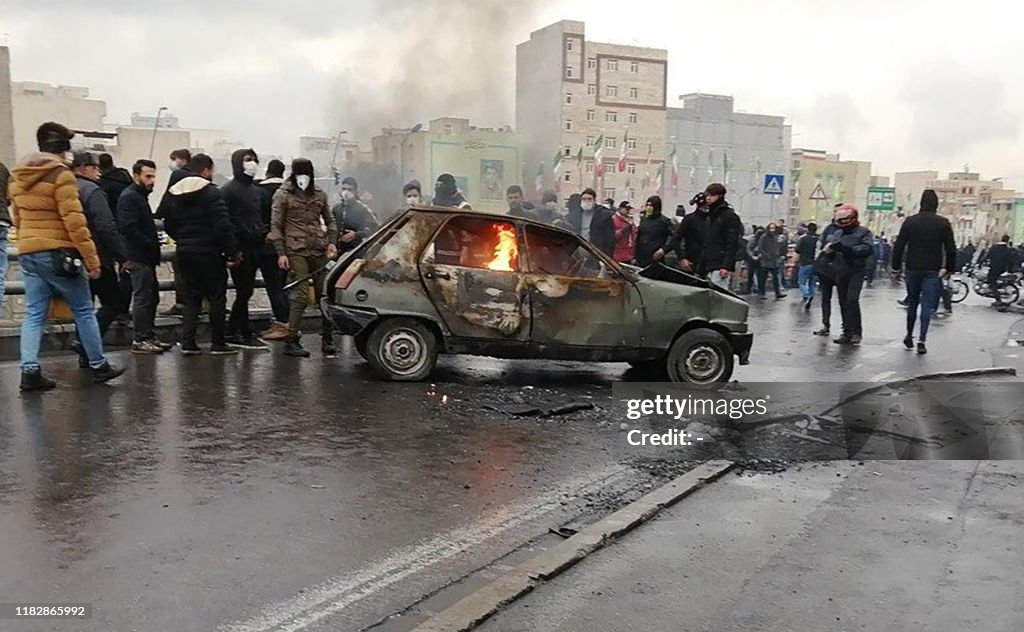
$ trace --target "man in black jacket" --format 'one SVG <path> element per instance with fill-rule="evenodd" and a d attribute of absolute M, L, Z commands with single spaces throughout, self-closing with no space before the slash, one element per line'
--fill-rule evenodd
<path fill-rule="evenodd" d="M 726 187 L 720 183 L 713 183 L 706 186 L 705 193 L 709 209 L 707 220 L 706 242 L 703 254 L 703 268 L 711 283 L 727 289 L 735 269 L 736 259 L 743 232 L 743 227 L 738 215 L 725 199 Z"/>
<path fill-rule="evenodd" d="M 345 178 L 341 184 L 341 200 L 332 210 L 338 230 L 338 238 L 337 249 L 339 253 L 344 253 L 354 249 L 379 228 L 379 224 L 372 210 L 359 199 L 358 184 L 356 179 L 350 176 Z"/>
<path fill-rule="evenodd" d="M 237 149 L 231 156 L 233 178 L 222 187 L 221 191 L 241 254 L 241 260 L 229 270 L 235 287 L 235 296 L 227 325 L 227 344 L 238 348 L 256 350 L 268 350 L 267 345 L 252 332 L 249 320 L 249 302 L 254 292 L 256 273 L 258 269 L 258 256 L 265 242 L 269 229 L 262 219 L 261 206 L 261 196 L 253 180 L 259 168 L 258 157 L 254 149 Z"/>
<path fill-rule="evenodd" d="M 806 232 L 799 237 L 796 243 L 796 251 L 798 258 L 798 285 L 803 301 L 805 311 L 810 311 L 815 293 L 815 281 L 814 266 L 818 236 L 816 223 L 810 221 L 806 228 Z"/>
<path fill-rule="evenodd" d="M 101 262 L 101 274 L 99 278 L 90 280 L 93 297 L 99 299 L 100 305 L 96 315 L 101 337 L 105 334 L 116 317 L 126 309 L 127 297 L 121 294 L 116 266 L 126 262 L 126 249 L 124 241 L 116 225 L 106 195 L 97 182 L 100 177 L 100 167 L 93 153 L 78 150 L 74 155 L 72 166 L 76 179 L 80 201 Z M 80 357 L 80 367 L 88 368 L 90 363 L 83 347 L 77 341 L 71 344 Z"/>
<path fill-rule="evenodd" d="M 229 218 L 227 208 L 220 191 L 212 183 L 214 164 L 211 158 L 204 154 L 196 154 L 189 163 L 188 174 L 169 189 L 169 197 L 165 206 L 167 232 L 176 241 L 176 253 L 186 289 L 181 352 L 185 356 L 199 355 L 201 351 L 195 342 L 198 317 L 203 300 L 209 301 L 212 344 L 209 352 L 214 355 L 230 355 L 238 351 L 226 345 L 225 326 L 226 298 L 226 266 L 233 267 L 239 263 L 238 244 L 235 228 Z"/>
<path fill-rule="evenodd" d="M 126 168 L 115 166 L 111 154 L 103 153 L 98 156 L 98 166 L 101 174 L 96 181 L 99 187 L 105 194 L 110 205 L 115 207 L 122 192 L 132 184 L 132 177 Z"/>
<path fill-rule="evenodd" d="M 582 190 L 580 198 L 580 206 L 577 208 L 571 205 L 566 220 L 571 230 L 592 243 L 599 249 L 609 255 L 613 257 L 615 242 L 614 229 L 611 211 L 601 206 L 596 205 L 596 192 L 590 188 Z"/>
<path fill-rule="evenodd" d="M 661 255 L 656 254 L 655 258 L 660 260 L 666 252 L 676 251 L 679 258 L 681 269 L 701 277 L 706 276 L 707 272 L 703 266 L 703 252 L 707 236 L 709 207 L 705 193 L 700 192 L 689 202 L 696 207 L 694 211 L 685 215 L 679 224 L 670 240 Z M 685 213 L 685 207 L 680 204 L 677 208 L 677 216 L 681 214 L 680 209 Z"/>
<path fill-rule="evenodd" d="M 662 201 L 660 196 L 650 196 L 646 202 L 643 215 L 637 231 L 635 250 L 635 257 L 636 265 L 646 267 L 663 258 L 667 249 L 667 245 L 675 231 L 675 227 L 671 220 L 662 214 Z"/>
<path fill-rule="evenodd" d="M 938 214 L 938 196 L 934 190 L 926 189 L 922 195 L 918 213 L 907 219 L 901 227 L 892 255 L 893 274 L 898 278 L 905 261 L 907 296 L 907 334 L 903 342 L 906 348 L 911 349 L 914 345 L 913 333 L 919 304 L 920 308 L 920 335 L 917 347 L 918 354 L 927 353 L 926 341 L 930 320 L 941 296 L 943 281 L 956 266 L 956 252 L 955 239 L 950 222 Z"/>
<path fill-rule="evenodd" d="M 133 184 L 122 193 L 118 201 L 116 214 L 118 227 L 125 243 L 127 261 L 124 267 L 131 275 L 132 285 L 132 317 L 134 329 L 134 339 L 131 349 L 133 354 L 152 354 L 164 352 L 165 347 L 159 344 L 154 333 L 154 323 L 159 297 L 156 269 L 161 260 L 160 245 L 152 210 L 147 199 L 154 187 L 156 176 L 156 164 L 149 160 L 139 159 L 133 166 Z"/>
<path fill-rule="evenodd" d="M 268 329 L 260 333 L 260 338 L 267 340 L 283 340 L 288 337 L 287 323 L 289 314 L 289 309 L 287 293 L 283 289 L 287 274 L 278 268 L 278 256 L 272 243 L 265 240 L 258 254 L 258 265 L 272 309 L 274 321 Z M 277 159 L 272 159 L 267 165 L 266 176 L 257 186 L 261 201 L 261 217 L 266 227 L 271 227 L 272 205 L 273 196 L 284 182 L 285 164 Z"/>
<path fill-rule="evenodd" d="M 845 204 L 836 211 L 835 222 L 837 229 L 829 233 L 822 252 L 828 262 L 838 295 L 841 311 L 843 334 L 832 341 L 837 344 L 846 345 L 859 345 L 862 339 L 862 316 L 859 300 L 866 275 L 866 264 L 871 255 L 873 247 L 873 238 L 870 230 L 859 224 L 859 211 L 854 205 Z"/>
<path fill-rule="evenodd" d="M 172 151 L 169 155 L 169 167 L 171 171 L 168 186 L 159 204 L 155 215 L 156 219 L 164 219 L 165 213 L 165 204 L 168 200 L 167 190 L 185 177 L 191 175 L 187 168 L 192 156 L 190 150 L 186 148 L 180 148 Z M 172 268 L 175 287 L 175 302 L 173 306 L 161 313 L 162 316 L 179 317 L 183 315 L 184 298 L 186 294 L 186 286 L 182 273 L 181 275 L 177 256 L 172 261 Z"/>

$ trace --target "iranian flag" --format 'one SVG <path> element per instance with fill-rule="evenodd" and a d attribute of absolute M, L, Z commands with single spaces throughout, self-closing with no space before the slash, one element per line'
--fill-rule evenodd
<path fill-rule="evenodd" d="M 599 177 L 604 175 L 604 169 L 602 161 L 603 156 L 604 138 L 603 134 L 599 136 L 594 145 L 595 149 L 594 150 L 595 172 Z"/>
<path fill-rule="evenodd" d="M 617 171 L 621 173 L 626 171 L 626 163 L 628 140 L 628 130 L 626 130 L 621 146 L 619 160 L 617 164 Z"/>
<path fill-rule="evenodd" d="M 678 192 L 679 174 L 679 168 L 676 149 L 674 145 L 670 157 L 672 169 L 671 180 L 672 187 L 674 192 Z"/>
<path fill-rule="evenodd" d="M 663 162 L 658 165 L 658 168 L 656 174 L 653 181 L 653 188 L 656 193 L 660 195 L 662 192 L 663 181 L 664 163 Z"/>
<path fill-rule="evenodd" d="M 543 189 L 543 182 L 544 164 L 545 163 L 541 162 L 535 179 L 535 190 L 538 198 L 542 197 Z"/>
<path fill-rule="evenodd" d="M 562 172 L 564 164 L 564 154 L 562 150 L 559 150 L 554 157 L 552 162 L 553 166 L 552 172 L 553 174 L 554 187 L 557 193 L 560 189 L 560 184 L 562 180 Z"/>

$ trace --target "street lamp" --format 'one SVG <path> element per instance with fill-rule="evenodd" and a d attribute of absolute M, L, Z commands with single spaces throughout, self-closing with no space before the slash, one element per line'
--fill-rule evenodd
<path fill-rule="evenodd" d="M 420 131 L 423 127 L 422 123 L 417 123 L 402 137 L 400 151 L 400 160 L 401 172 L 400 179 L 403 185 L 405 181 L 405 163 L 404 150 L 409 136 Z"/>
<path fill-rule="evenodd" d="M 155 146 L 155 141 L 160 119 L 162 113 L 168 109 L 166 106 L 161 106 L 158 110 L 156 116 L 151 140 L 151 144 L 149 152 L 149 159 L 152 160 Z"/>
<path fill-rule="evenodd" d="M 340 145 L 341 136 L 348 133 L 345 129 L 337 133 L 335 137 L 335 143 L 334 151 L 331 163 L 332 172 L 334 172 L 336 167 L 336 163 L 339 145 Z"/>

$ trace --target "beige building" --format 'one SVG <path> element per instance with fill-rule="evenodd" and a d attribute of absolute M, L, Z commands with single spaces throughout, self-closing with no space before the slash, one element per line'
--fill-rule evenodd
<path fill-rule="evenodd" d="M 833 206 L 840 203 L 852 203 L 862 211 L 866 210 L 868 189 L 872 183 L 871 162 L 842 160 L 839 155 L 816 150 L 794 149 L 792 153 L 790 190 L 791 202 L 788 224 L 795 225 L 803 221 L 815 221 L 820 227 L 831 222 Z"/>
<path fill-rule="evenodd" d="M 0 45 L 0 161 L 9 166 L 14 164 L 17 158 L 16 152 L 12 105 L 12 89 L 10 73 L 10 52 L 8 47 Z"/>
<path fill-rule="evenodd" d="M 529 40 L 517 45 L 516 126 L 527 141 L 523 171 L 532 182 L 540 172 L 543 188 L 557 188 L 563 198 L 586 187 L 594 187 L 601 198 L 640 200 L 656 191 L 659 172 L 663 183 L 668 182 L 666 128 L 667 50 L 587 41 L 583 22 L 561 21 L 531 33 Z M 616 165 L 624 154 L 625 162 L 621 172 Z M 528 192 L 535 187 L 523 185 Z"/>
<path fill-rule="evenodd" d="M 107 109 L 105 102 L 89 98 L 89 90 L 85 87 L 56 85 L 34 82 L 11 82 L 11 97 L 16 156 L 20 157 L 37 150 L 35 132 L 39 125 L 48 121 L 56 121 L 74 130 L 95 131 L 103 129 L 103 120 L 106 115 Z"/>
<path fill-rule="evenodd" d="M 940 178 L 939 172 L 931 170 L 895 173 L 897 203 L 905 216 L 918 212 L 921 195 L 926 188 L 935 190 L 939 198 L 939 212 L 951 220 L 958 243 L 983 240 L 991 242 L 1005 233 L 1014 233 L 1015 192 L 1006 188 L 1000 180 L 983 180 L 980 175 L 966 169 L 961 172 L 950 172 L 946 178 Z"/>
<path fill-rule="evenodd" d="M 333 138 L 324 137 L 304 136 L 299 138 L 299 156 L 309 159 L 313 163 L 317 178 L 327 180 L 332 179 L 331 167 L 334 166 L 343 172 L 351 165 L 358 163 L 361 156 L 358 142 L 346 139 L 340 135 Z"/>
<path fill-rule="evenodd" d="M 506 209 L 505 194 L 508 185 L 521 184 L 529 197 L 532 188 L 532 173 L 530 185 L 524 182 L 523 169 L 526 143 L 524 136 L 507 128 L 481 128 L 470 125 L 470 120 L 458 118 L 441 118 L 430 121 L 427 127 L 414 132 L 409 129 L 388 128 L 371 140 L 373 163 L 393 169 L 396 194 L 400 192 L 403 183 L 416 179 L 421 182 L 424 197 L 430 197 L 437 177 L 443 173 L 451 173 L 468 201 L 475 209 L 499 212 Z M 387 196 L 388 191 L 377 194 Z"/>

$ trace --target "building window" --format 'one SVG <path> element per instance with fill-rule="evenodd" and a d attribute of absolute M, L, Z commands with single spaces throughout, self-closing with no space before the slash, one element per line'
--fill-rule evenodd
<path fill-rule="evenodd" d="M 568 157 L 571 156 L 571 148 L 567 146 L 564 149 L 564 156 Z"/>
<path fill-rule="evenodd" d="M 617 139 L 613 137 L 606 137 L 604 144 L 605 148 L 615 148 L 617 145 Z"/>
<path fill-rule="evenodd" d="M 631 61 L 630 64 L 630 72 L 633 73 L 638 73 L 639 69 L 639 62 L 635 61 Z"/>
<path fill-rule="evenodd" d="M 589 147 L 595 144 L 595 140 L 594 136 L 588 134 L 586 144 Z"/>
<path fill-rule="evenodd" d="M 571 65 L 567 65 L 565 69 L 565 77 L 568 78 L 572 78 L 574 77 L 574 73 L 573 68 Z"/>
<path fill-rule="evenodd" d="M 630 112 L 629 115 L 629 123 L 633 124 L 637 124 L 638 116 L 636 112 Z"/>
<path fill-rule="evenodd" d="M 596 95 L 596 88 L 595 84 L 588 84 L 587 88 L 587 92 L 588 96 L 592 96 Z"/>
<path fill-rule="evenodd" d="M 637 99 L 638 97 L 638 88 L 632 86 L 629 90 L 629 95 L 631 99 Z"/>
<path fill-rule="evenodd" d="M 567 131 L 571 131 L 572 129 L 572 120 L 570 119 L 566 119 L 565 124 L 565 130 Z"/>
<path fill-rule="evenodd" d="M 596 112 L 593 110 L 588 110 L 587 113 L 587 121 L 592 121 L 596 120 Z"/>
<path fill-rule="evenodd" d="M 567 171 L 565 171 L 563 177 L 564 181 L 566 182 L 570 182 L 571 180 L 571 172 Z"/>
<path fill-rule="evenodd" d="M 617 122 L 617 112 L 613 111 L 607 111 L 606 114 L 606 122 Z"/>
<path fill-rule="evenodd" d="M 618 71 L 618 59 L 606 59 L 606 65 L 605 69 L 608 71 Z"/>
<path fill-rule="evenodd" d="M 447 123 L 444 127 L 445 134 L 450 136 L 453 132 L 453 130 L 452 125 L 448 124 Z"/>
<path fill-rule="evenodd" d="M 592 70 L 597 68 L 597 62 L 596 58 L 589 58 L 587 61 L 587 68 Z"/>
<path fill-rule="evenodd" d="M 594 162 L 592 161 L 587 161 L 585 165 L 585 172 L 588 173 L 593 173 L 594 171 Z"/>
<path fill-rule="evenodd" d="M 610 86 L 606 86 L 606 92 L 605 96 L 610 97 L 618 97 L 618 90 L 617 86 L 613 85 L 608 85 Z"/>
<path fill-rule="evenodd" d="M 636 167 L 635 163 L 629 163 L 627 166 L 627 173 L 631 175 L 635 175 L 636 171 Z"/>
<path fill-rule="evenodd" d="M 635 138 L 628 138 L 627 141 L 627 148 L 630 149 L 636 149 L 637 143 Z"/>
<path fill-rule="evenodd" d="M 573 51 L 574 45 L 573 41 L 572 39 L 568 39 L 567 41 L 566 39 L 566 50 L 570 52 Z"/>
<path fill-rule="evenodd" d="M 568 104 L 572 104 L 573 100 L 573 98 L 572 93 L 566 93 L 565 98 L 565 103 Z"/>
<path fill-rule="evenodd" d="M 635 189 L 631 188 L 627 190 L 627 199 L 631 200 L 635 200 L 636 198 L 636 193 Z"/>
<path fill-rule="evenodd" d="M 609 198 L 614 200 L 616 195 L 616 188 L 609 188 L 607 187 L 603 189 L 603 195 L 605 199 L 609 199 Z"/>

